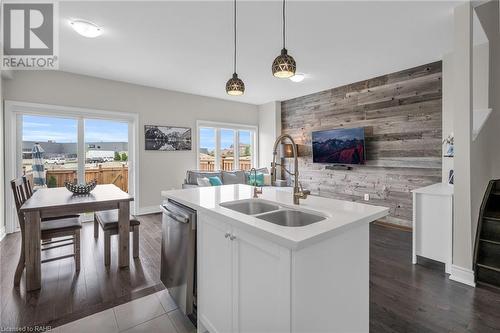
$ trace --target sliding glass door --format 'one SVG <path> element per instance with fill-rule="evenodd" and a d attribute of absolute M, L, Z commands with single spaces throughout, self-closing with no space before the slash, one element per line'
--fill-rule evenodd
<path fill-rule="evenodd" d="M 33 173 L 33 169 L 40 168 L 40 163 L 44 168 L 45 184 L 49 187 L 63 187 L 65 181 L 74 182 L 78 177 L 78 150 L 77 146 L 78 136 L 78 120 L 74 118 L 66 118 L 50 116 L 26 115 L 21 115 L 22 131 L 20 135 L 22 138 L 22 173 L 32 179 Z M 34 150 L 36 145 L 41 146 L 43 159 L 38 161 L 35 157 Z"/>
<path fill-rule="evenodd" d="M 128 122 L 96 119 L 84 119 L 85 161 L 85 182 L 95 180 L 100 184 L 114 184 L 126 192 L 128 192 L 128 174 L 129 152 L 129 126 Z"/>
<path fill-rule="evenodd" d="M 131 213 L 137 213 L 135 204 L 139 199 L 135 159 L 137 155 L 139 118 L 137 113 L 98 110 L 82 108 L 14 101 L 3 102 L 5 107 L 5 174 L 7 179 L 15 179 L 24 174 L 32 178 L 34 173 L 43 180 L 43 186 L 54 187 L 62 187 L 66 181 L 81 183 L 95 179 L 102 184 L 114 184 L 132 195 L 135 199 L 131 204 Z M 15 207 L 12 195 L 6 197 L 6 233 L 17 231 L 18 226 Z M 43 151 L 43 158 L 35 161 L 33 149 L 37 142 Z M 5 184 L 5 190 L 11 192 L 10 184 Z"/>
<path fill-rule="evenodd" d="M 43 165 L 46 187 L 62 187 L 66 181 L 71 182 L 88 182 L 95 179 L 99 184 L 113 184 L 128 192 L 129 166 L 129 139 L 130 125 L 127 121 L 94 119 L 82 117 L 69 118 L 56 116 L 23 114 L 18 117 L 21 129 L 19 135 L 22 139 L 21 173 L 33 178 L 34 165 L 39 164 Z M 42 160 L 33 159 L 33 151 L 36 144 L 42 148 Z"/>

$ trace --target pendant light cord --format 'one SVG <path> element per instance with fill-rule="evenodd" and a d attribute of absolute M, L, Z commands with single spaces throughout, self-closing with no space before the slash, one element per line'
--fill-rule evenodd
<path fill-rule="evenodd" d="M 236 19 L 237 19 L 236 16 L 237 12 L 236 11 L 236 0 L 234 0 L 234 73 L 236 73 L 236 52 L 237 46 L 236 29 L 237 24 Z"/>
<path fill-rule="evenodd" d="M 285 49 L 286 30 L 286 25 L 285 8 L 285 0 L 283 0 L 282 9 L 282 17 L 283 25 L 282 29 L 283 39 L 283 49 Z"/>

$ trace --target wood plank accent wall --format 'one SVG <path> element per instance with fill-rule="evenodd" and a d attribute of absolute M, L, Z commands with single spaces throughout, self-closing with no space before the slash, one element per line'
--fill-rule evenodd
<path fill-rule="evenodd" d="M 281 103 L 282 133 L 289 133 L 299 146 L 299 162 L 300 180 L 304 187 L 321 196 L 357 201 L 362 201 L 365 193 L 371 194 L 368 203 L 389 207 L 390 215 L 385 222 L 411 227 L 412 213 L 412 197 L 411 190 L 441 181 L 442 131 L 442 62 L 429 64 L 332 89 L 285 101 Z M 311 131 L 354 127 L 365 127 L 367 162 L 363 165 L 353 166 L 352 170 L 325 170 L 326 164 L 312 164 Z"/>

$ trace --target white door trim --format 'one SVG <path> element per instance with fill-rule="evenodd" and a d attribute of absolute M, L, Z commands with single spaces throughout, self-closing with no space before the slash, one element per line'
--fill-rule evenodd
<path fill-rule="evenodd" d="M 5 189 L 6 233 L 11 233 L 17 231 L 17 219 L 10 187 L 10 180 L 16 178 L 19 174 L 18 165 L 19 153 L 22 149 L 22 143 L 16 141 L 17 135 L 21 131 L 20 124 L 17 120 L 19 114 L 45 115 L 78 118 L 88 118 L 106 120 L 121 120 L 129 123 L 129 175 L 129 191 L 135 200 L 132 204 L 132 213 L 135 214 L 138 209 L 139 197 L 139 166 L 137 162 L 139 145 L 139 117 L 138 113 L 125 112 L 85 108 L 57 105 L 25 102 L 10 100 L 5 100 L 4 108 L 5 112 Z"/>

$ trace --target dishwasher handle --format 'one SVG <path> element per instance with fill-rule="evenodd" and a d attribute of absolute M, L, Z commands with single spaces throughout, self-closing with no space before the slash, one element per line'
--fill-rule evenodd
<path fill-rule="evenodd" d="M 161 206 L 164 214 L 165 214 L 176 221 L 182 223 L 188 223 L 190 219 L 188 215 L 185 215 L 179 212 L 175 211 L 171 207 L 173 206 L 168 203 L 165 204 Z M 170 209 L 169 207 L 170 205 Z"/>

